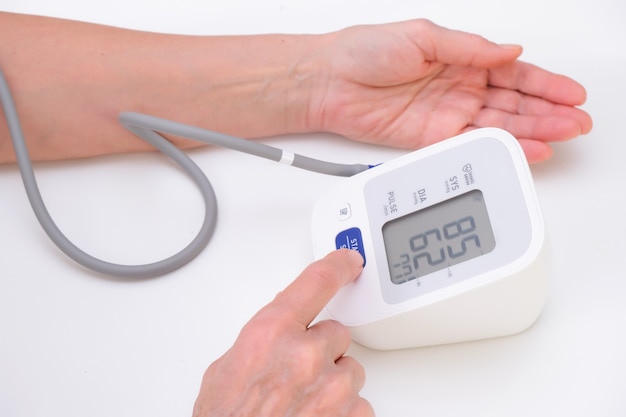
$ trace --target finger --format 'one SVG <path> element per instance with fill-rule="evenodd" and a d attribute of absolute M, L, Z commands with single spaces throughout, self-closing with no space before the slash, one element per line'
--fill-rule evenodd
<path fill-rule="evenodd" d="M 521 93 L 516 91 L 500 88 L 490 88 L 485 99 L 484 107 L 501 110 L 507 113 L 523 115 L 550 116 L 558 116 L 572 119 L 577 121 L 580 127 L 581 134 L 587 133 L 591 130 L 593 122 L 589 114 L 578 108 L 567 105 L 559 104 L 533 96 Z"/>
<path fill-rule="evenodd" d="M 349 415 L 352 417 L 375 417 L 375 413 L 373 408 L 369 402 L 363 398 L 359 398 L 352 409 Z"/>
<path fill-rule="evenodd" d="M 586 90 L 582 85 L 570 78 L 562 75 L 553 73 L 531 64 L 519 61 L 516 61 L 509 64 L 490 70 L 488 82 L 491 86 L 520 91 L 524 93 L 543 98 L 552 102 L 572 106 L 577 106 L 583 104 L 586 100 Z"/>
<path fill-rule="evenodd" d="M 523 150 L 528 163 L 535 164 L 549 160 L 553 155 L 553 151 L 550 145 L 542 141 L 516 137 Z M 477 126 L 469 126 L 461 131 L 466 132 L 477 129 Z"/>
<path fill-rule="evenodd" d="M 540 163 L 548 160 L 552 157 L 553 151 L 551 147 L 546 142 L 531 139 L 519 138 L 519 137 L 515 139 L 517 139 L 521 146 L 523 150 L 527 160 L 531 164 Z M 469 126 L 462 130 L 463 133 L 468 131 L 475 130 L 478 126 Z"/>
<path fill-rule="evenodd" d="M 522 52 L 522 47 L 518 45 L 499 45 L 475 34 L 445 28 L 424 19 L 410 21 L 414 26 L 414 40 L 419 46 L 427 60 L 440 62 L 446 64 L 487 68 L 503 65 L 516 59 Z"/>
<path fill-rule="evenodd" d="M 362 270 L 364 260 L 358 252 L 351 250 L 344 249 L 331 252 L 326 257 L 311 264 L 283 291 L 277 296 L 270 306 L 281 310 L 284 317 L 290 318 L 300 325 L 306 328 L 336 293 L 342 287 L 356 278 Z"/>
<path fill-rule="evenodd" d="M 477 127 L 499 127 L 509 132 L 516 137 L 542 141 L 544 142 L 563 141 L 575 138 L 581 134 L 581 128 L 578 122 L 572 118 L 559 116 L 518 115 L 509 113 L 501 110 L 488 108 L 482 108 L 475 117 L 472 124 Z"/>
<path fill-rule="evenodd" d="M 344 326 L 338 322 L 333 320 L 324 320 L 326 321 L 321 321 L 310 327 L 308 331 L 309 335 L 316 340 L 316 342 L 326 354 L 325 356 L 329 358 L 334 362 L 345 354 L 351 343 L 351 336 L 349 330 Z"/>
<path fill-rule="evenodd" d="M 350 378 L 352 389 L 353 387 L 354 392 L 359 392 L 363 387 L 365 383 L 366 378 L 366 374 L 363 366 L 355 359 L 349 356 L 343 356 L 336 360 L 336 366 Z"/>
<path fill-rule="evenodd" d="M 534 140 L 524 139 L 518 139 L 518 141 L 521 145 L 528 162 L 532 164 L 543 162 L 548 160 L 552 157 L 553 153 L 552 149 L 549 145 L 544 142 Z"/>

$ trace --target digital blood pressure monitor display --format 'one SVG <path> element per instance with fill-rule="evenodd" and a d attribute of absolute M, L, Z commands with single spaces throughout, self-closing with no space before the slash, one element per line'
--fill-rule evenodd
<path fill-rule="evenodd" d="M 386 223 L 383 227 L 382 232 L 391 281 L 397 285 L 491 252 L 495 247 L 495 240 L 484 201 L 482 191 L 474 190 L 420 211 L 417 211 Z"/>
<path fill-rule="evenodd" d="M 516 139 L 503 130 L 489 128 L 472 131 L 381 165 L 345 180 L 320 199 L 313 213 L 313 234 L 315 254 L 319 258 L 334 249 L 347 248 L 360 251 L 365 260 L 364 270 L 356 281 L 342 289 L 326 307 L 330 316 L 351 328 L 356 341 L 373 348 L 388 349 L 447 343 L 492 337 L 519 332 L 529 326 L 539 314 L 546 291 L 546 273 L 544 227 L 528 165 Z"/>

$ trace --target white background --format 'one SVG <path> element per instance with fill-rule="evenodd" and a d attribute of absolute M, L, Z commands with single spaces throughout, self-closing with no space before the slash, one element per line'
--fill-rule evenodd
<path fill-rule="evenodd" d="M 530 330 L 516 336 L 486 341 L 393 352 L 376 352 L 354 345 L 350 352 L 365 366 L 369 378 L 362 394 L 371 401 L 379 416 L 621 416 L 626 414 L 626 271 L 624 266 L 626 194 L 624 110 L 626 59 L 624 49 L 626 8 L 621 0 L 585 1 L 491 1 L 243 0 L 110 0 L 98 3 L 70 0 L 0 0 L 0 10 L 44 14 L 156 31 L 201 34 L 281 32 L 322 32 L 356 24 L 425 17 L 445 26 L 478 33 L 500 43 L 522 43 L 525 48 L 523 59 L 576 78 L 588 88 L 589 98 L 585 108 L 595 120 L 593 133 L 557 147 L 553 161 L 532 168 L 551 240 L 554 268 L 548 301 L 540 319 Z M 198 258 L 179 271 L 151 281 L 124 282 L 91 274 L 64 257 L 46 238 L 30 210 L 15 166 L 0 166 L 0 417 L 62 416 L 189 416 L 205 368 L 231 345 L 241 326 L 311 261 L 309 217 L 317 197 L 338 179 L 309 173 L 226 150 L 207 148 L 190 153 L 212 180 L 220 201 L 219 223 L 213 240 Z M 190 240 L 204 211 L 197 192 L 184 176 L 163 158 L 152 154 L 118 156 L 71 162 L 36 164 L 41 190 L 55 219 L 71 239 L 91 253 L 117 262 L 144 262 L 170 254 Z M 400 155 L 400 151 L 359 144 L 326 134 L 267 139 L 269 143 L 311 156 L 340 161 L 374 163 Z"/>

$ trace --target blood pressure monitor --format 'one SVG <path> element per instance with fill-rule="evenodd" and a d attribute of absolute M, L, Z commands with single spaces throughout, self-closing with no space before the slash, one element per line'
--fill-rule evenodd
<path fill-rule="evenodd" d="M 525 330 L 537 319 L 543 305 L 547 289 L 548 268 L 545 231 L 529 168 L 517 140 L 507 132 L 492 127 L 471 131 L 383 164 L 344 180 L 319 200 L 314 210 L 312 222 L 315 254 L 319 259 L 334 249 L 347 248 L 359 251 L 365 259 L 364 271 L 357 280 L 342 289 L 326 307 L 330 316 L 350 328 L 355 342 L 376 349 L 394 349 L 452 343 L 508 335 Z"/>

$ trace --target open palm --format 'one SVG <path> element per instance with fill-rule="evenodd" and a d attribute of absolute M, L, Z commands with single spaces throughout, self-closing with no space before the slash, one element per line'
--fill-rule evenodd
<path fill-rule="evenodd" d="M 412 149 L 424 146 L 473 128 L 491 126 L 505 128 L 520 140 L 530 162 L 537 162 L 549 158 L 551 151 L 548 142 L 571 139 L 590 130 L 592 124 L 590 116 L 576 107 L 586 100 L 584 87 L 570 79 L 516 59 L 522 52 L 520 46 L 500 46 L 475 35 L 446 29 L 425 20 L 414 20 L 380 26 L 359 26 L 336 32 L 334 43 L 326 57 L 328 75 L 320 94 L 313 102 L 310 119 L 317 121 L 321 129 L 338 133 L 356 140 Z"/>

